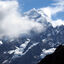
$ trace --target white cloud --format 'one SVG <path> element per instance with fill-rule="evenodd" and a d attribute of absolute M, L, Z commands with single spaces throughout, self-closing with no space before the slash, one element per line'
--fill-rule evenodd
<path fill-rule="evenodd" d="M 41 8 L 42 11 L 49 17 L 51 17 L 51 11 L 49 7 L 45 7 L 47 8 Z"/>
<path fill-rule="evenodd" d="M 62 2 L 53 3 L 52 5 L 55 5 L 55 7 L 47 6 L 49 7 L 41 8 L 41 10 L 43 10 L 46 15 L 49 15 L 47 16 L 51 18 L 52 15 L 55 15 L 60 12 L 64 12 L 64 1 Z"/>
<path fill-rule="evenodd" d="M 52 22 L 51 22 L 53 26 L 54 27 L 64 25 L 64 21 L 60 19 L 53 21 L 52 19 Z"/>
<path fill-rule="evenodd" d="M 51 24 L 52 22 L 53 27 L 60 26 L 60 25 L 64 25 L 64 20 L 60 19 L 54 20 L 53 21 L 52 16 L 56 16 L 59 12 L 64 12 L 64 0 L 52 0 L 56 2 L 54 3 L 52 3 L 51 6 L 46 7 L 42 8 L 39 8 L 49 17 Z M 49 20 L 48 19 L 48 21 L 49 21 Z"/>
<path fill-rule="evenodd" d="M 0 37 L 3 36 L 16 37 L 17 37 L 21 34 L 30 34 L 28 33 L 32 30 L 39 33 L 40 32 L 43 30 L 45 29 L 43 27 L 45 26 L 43 26 L 39 23 L 38 23 L 33 20 L 28 19 L 28 16 L 23 17 L 21 13 L 19 11 L 19 5 L 17 1 L 0 1 Z"/>

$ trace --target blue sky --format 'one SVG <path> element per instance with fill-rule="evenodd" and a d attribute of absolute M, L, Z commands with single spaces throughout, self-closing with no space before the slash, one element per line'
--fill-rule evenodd
<path fill-rule="evenodd" d="M 21 7 L 23 12 L 29 11 L 31 9 L 33 8 L 39 9 L 39 8 L 46 8 L 46 7 L 50 7 L 51 9 L 53 9 L 53 7 L 56 7 L 57 5 L 56 4 L 58 4 L 59 2 L 62 3 L 62 1 L 64 2 L 63 0 L 18 0 L 19 1 L 19 4 L 21 9 Z M 54 14 L 52 15 L 52 18 L 53 20 L 61 19 L 64 20 L 64 15 L 63 14 L 64 14 L 64 12 L 63 11 L 59 11 L 55 13 L 55 15 Z M 55 4 L 55 5 L 52 5 L 52 4 Z M 58 5 L 58 8 L 59 8 L 59 5 Z M 60 6 L 62 6 L 61 4 Z M 56 10 L 54 10 L 55 12 Z M 64 3 L 63 3 L 64 4 Z M 52 8 L 51 7 L 52 7 Z M 55 8 L 54 8 L 55 9 Z M 53 11 L 53 10 L 52 11 Z M 54 12 L 53 13 L 54 13 Z"/>
<path fill-rule="evenodd" d="M 20 6 L 23 6 L 23 10 L 24 12 L 29 10 L 33 8 L 37 8 L 35 9 L 40 8 L 49 6 L 53 3 L 55 2 L 52 0 L 19 0 Z"/>
<path fill-rule="evenodd" d="M 42 23 L 35 22 L 31 22 L 29 21 L 33 21 L 29 19 L 27 15 L 25 16 L 27 17 L 22 16 L 23 13 L 29 11 L 31 10 L 29 9 L 36 8 L 36 10 L 40 10 L 42 11 L 40 12 L 42 15 L 43 11 L 48 17 L 42 18 L 44 17 L 41 18 L 45 19 L 46 18 L 47 21 L 51 23 L 53 27 L 60 26 L 60 25 L 64 25 L 64 0 L 0 0 L 0 19 L 1 17 L 0 21 L 1 19 L 0 28 L 1 26 L 0 31 L 5 31 L 2 33 L 6 33 L 4 34 L 8 36 L 11 35 L 14 37 L 20 34 L 21 31 L 23 33 L 21 34 L 26 33 L 32 29 L 34 28 L 39 31 L 36 32 L 38 32 L 43 31 L 41 29 L 41 25 L 43 30 L 45 28 L 44 25 L 40 24 Z M 21 10 L 21 12 L 18 11 Z M 40 11 L 36 11 L 38 12 Z"/>

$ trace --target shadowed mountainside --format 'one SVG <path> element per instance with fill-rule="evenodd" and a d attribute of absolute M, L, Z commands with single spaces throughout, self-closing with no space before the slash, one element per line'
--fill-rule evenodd
<path fill-rule="evenodd" d="M 59 45 L 61 46 L 58 46 L 54 53 L 46 56 L 45 58 L 41 60 L 38 64 L 64 64 L 64 46 L 63 45 Z"/>

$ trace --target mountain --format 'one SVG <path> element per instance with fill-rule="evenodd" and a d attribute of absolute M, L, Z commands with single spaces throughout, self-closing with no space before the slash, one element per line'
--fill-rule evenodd
<path fill-rule="evenodd" d="M 45 58 L 41 60 L 38 64 L 64 64 L 64 45 L 59 45 L 61 46 L 58 46 L 54 53 L 46 56 Z"/>
<path fill-rule="evenodd" d="M 0 64 L 36 64 L 43 58 L 47 55 L 53 53 L 55 51 L 56 47 L 62 44 L 64 44 L 64 35 L 63 37 L 64 33 L 64 25 L 59 26 L 55 27 L 54 28 L 50 22 L 48 22 L 47 18 L 49 18 L 40 10 L 33 9 L 25 13 L 24 14 L 25 17 L 27 15 L 29 18 L 30 19 L 36 20 L 34 21 L 40 23 L 43 25 L 43 23 L 46 28 L 46 30 L 41 32 L 42 33 L 36 33 L 38 32 L 34 33 L 35 32 L 31 31 L 31 35 L 26 35 L 28 34 L 23 35 L 23 37 L 21 37 L 21 34 L 18 38 L 12 39 L 10 39 L 7 37 L 6 36 L 1 39 L 0 40 Z M 42 16 L 41 11 L 43 14 Z"/>
<path fill-rule="evenodd" d="M 44 26 L 48 27 L 46 26 L 51 25 L 48 21 L 48 17 L 47 16 L 42 10 L 38 10 L 34 8 L 29 11 L 24 13 L 24 15 L 29 17 L 29 19 L 36 20 L 34 21 L 42 24 L 44 24 Z"/>

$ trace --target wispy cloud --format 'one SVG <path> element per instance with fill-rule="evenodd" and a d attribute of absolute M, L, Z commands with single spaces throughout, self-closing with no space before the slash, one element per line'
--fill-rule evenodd
<path fill-rule="evenodd" d="M 51 19 L 51 22 L 54 27 L 58 25 L 62 25 L 63 24 L 64 26 L 64 21 L 61 19 L 54 20 L 53 21 L 52 16 L 56 17 L 56 15 L 60 12 L 64 12 L 64 0 L 52 0 L 56 3 L 52 3 L 51 6 L 45 7 L 40 9 L 43 10 L 46 15 Z"/>
<path fill-rule="evenodd" d="M 51 16 L 56 14 L 60 12 L 64 12 L 64 1 L 62 0 L 55 0 L 55 3 L 52 3 L 51 6 L 49 6 L 41 9 L 49 16 L 50 18 Z"/>

